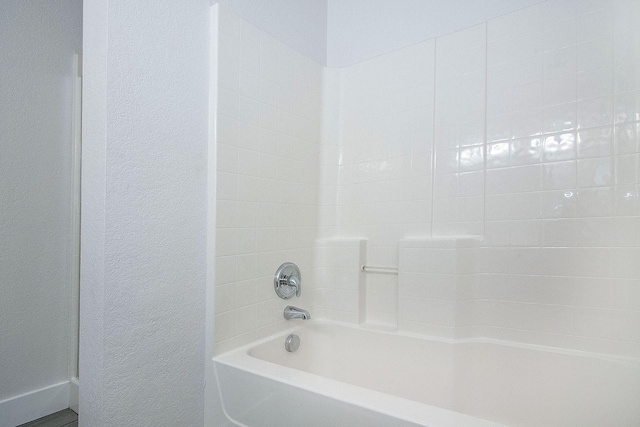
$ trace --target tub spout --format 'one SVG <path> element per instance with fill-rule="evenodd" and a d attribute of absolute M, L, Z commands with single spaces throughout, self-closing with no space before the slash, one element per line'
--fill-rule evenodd
<path fill-rule="evenodd" d="M 311 318 L 310 314 L 308 311 L 292 306 L 286 306 L 283 313 L 285 319 L 289 320 L 290 319 L 300 319 L 307 320 Z"/>

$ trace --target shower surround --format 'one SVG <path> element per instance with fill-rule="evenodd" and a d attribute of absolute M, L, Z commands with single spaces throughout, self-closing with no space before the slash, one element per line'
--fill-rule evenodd
<path fill-rule="evenodd" d="M 314 317 L 450 338 L 483 337 L 640 358 L 640 266 L 640 208 L 638 197 L 640 110 L 640 38 L 637 1 L 589 2 L 551 0 L 436 39 L 427 40 L 348 67 L 323 68 L 221 7 L 219 51 L 217 280 L 216 287 L 216 342 L 219 353 L 288 327 L 280 315 L 284 305 L 270 289 L 271 276 L 280 262 L 295 261 L 303 271 L 303 295 L 296 305 L 313 310 Z M 398 276 L 359 273 L 360 264 L 401 267 Z"/>
<path fill-rule="evenodd" d="M 489 355 L 493 350 L 509 367 L 519 359 L 507 355 L 529 348 L 533 359 L 558 352 L 594 361 L 594 372 L 606 372 L 604 359 L 624 364 L 635 379 L 640 353 L 640 66 L 640 3 L 632 1 L 596 2 L 550 0 L 463 30 L 408 46 L 344 68 L 322 67 L 223 8 L 219 7 L 217 135 L 217 213 L 214 360 L 222 405 L 238 420 L 266 419 L 260 405 L 269 403 L 256 396 L 249 408 L 227 385 L 247 383 L 246 389 L 277 389 L 288 396 L 298 396 L 306 409 L 368 418 L 367 408 L 381 411 L 380 426 L 408 419 L 404 410 L 393 414 L 382 407 L 413 408 L 401 395 L 358 390 L 374 400 L 356 402 L 341 398 L 350 388 L 309 368 L 310 378 L 286 365 L 297 353 L 274 356 L 281 368 L 255 359 L 255 343 L 271 335 L 284 342 L 283 332 L 300 321 L 284 321 L 281 310 L 289 303 L 310 311 L 312 318 L 357 326 L 366 337 L 370 328 L 386 334 L 446 342 L 452 349 L 467 345 L 479 350 L 477 372 L 492 391 L 502 373 L 492 370 Z M 278 299 L 272 289 L 273 272 L 286 260 L 301 266 L 303 294 L 293 302 Z M 516 417 L 463 410 L 454 403 L 450 408 L 476 417 L 519 425 Z M 438 403 L 426 399 L 418 409 L 432 415 L 411 421 L 426 426 L 438 419 Z M 552 420 L 577 420 L 579 402 Z M 398 268 L 385 274 L 362 271 L 362 265 Z M 566 372 L 550 362 L 545 374 Z M 443 425 L 456 425 L 456 416 L 443 419 Z M 367 356 L 360 362 L 376 371 Z M 635 413 L 622 411 L 620 417 L 638 417 Z M 407 368 L 421 373 L 420 364 Z M 468 407 L 482 404 L 470 398 Z"/>

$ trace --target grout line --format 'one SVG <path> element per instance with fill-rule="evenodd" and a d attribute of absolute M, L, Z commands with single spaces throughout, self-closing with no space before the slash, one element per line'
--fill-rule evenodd
<path fill-rule="evenodd" d="M 618 153 L 617 144 L 617 139 L 618 133 L 616 123 L 616 80 L 615 76 L 616 44 L 616 37 L 614 21 L 616 16 L 617 2 L 612 6 L 612 12 L 613 14 L 611 23 L 611 42 L 612 46 L 611 53 L 611 80 L 612 112 L 612 120 L 611 124 L 613 137 L 612 142 L 612 161 L 611 168 L 612 178 L 611 186 L 613 187 L 614 207 L 613 216 L 616 216 L 616 190 L 617 186 L 616 179 L 616 161 Z M 578 169 L 576 164 L 576 170 Z"/>
<path fill-rule="evenodd" d="M 431 162 L 431 207 L 430 230 L 430 236 L 434 237 L 435 197 L 435 179 L 436 157 L 436 121 L 437 99 L 437 46 L 438 38 L 434 38 L 433 72 L 433 101 L 432 124 L 432 139 Z"/>
<path fill-rule="evenodd" d="M 484 130 L 483 153 L 483 206 L 482 229 L 482 236 L 486 238 L 486 213 L 487 177 L 487 168 L 488 140 L 488 46 L 489 42 L 488 39 L 488 21 L 485 21 L 485 53 L 484 57 L 485 63 L 485 77 L 484 82 L 485 86 L 484 119 Z"/>
<path fill-rule="evenodd" d="M 575 83 L 575 106 L 574 110 L 575 114 L 575 136 L 574 140 L 575 148 L 575 172 L 574 176 L 575 180 L 575 185 L 573 189 L 575 197 L 575 203 L 577 208 L 579 196 L 578 191 L 579 186 L 578 161 L 579 161 L 578 146 L 579 133 L 582 129 L 580 128 L 578 109 L 579 111 L 578 80 L 578 62 L 577 58 L 578 52 L 578 17 L 579 19 L 577 8 L 574 12 L 576 23 L 574 32 L 575 42 L 574 46 L 571 48 L 575 50 L 576 62 L 574 73 Z M 545 133 L 541 140 L 541 146 L 542 152 L 544 154 L 546 138 L 548 137 Z M 576 220 L 578 216 L 575 211 L 570 217 Z M 541 162 L 543 166 L 549 162 Z M 542 206 L 540 206 L 540 211 L 542 211 Z M 543 95 L 544 93 L 544 86 L 543 88 Z"/>

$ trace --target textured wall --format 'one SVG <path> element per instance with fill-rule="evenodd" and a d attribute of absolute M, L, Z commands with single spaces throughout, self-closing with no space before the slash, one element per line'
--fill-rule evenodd
<path fill-rule="evenodd" d="M 0 255 L 0 383 L 0 400 L 69 379 L 68 344 L 70 332 L 69 314 L 71 290 L 72 147 L 73 55 L 82 51 L 82 1 L 69 0 L 53 2 L 41 1 L 8 0 L 2 2 L 0 16 L 0 89 L 2 100 L 0 104 Z"/>
<path fill-rule="evenodd" d="M 81 288 L 80 423 L 87 426 L 156 425 L 161 426 L 202 425 L 204 410 L 203 392 L 204 370 L 204 301 L 206 262 L 206 167 L 208 131 L 208 1 L 173 2 L 168 0 L 149 2 L 86 2 L 84 26 L 86 71 L 84 112 L 87 119 L 84 131 L 82 284 Z"/>

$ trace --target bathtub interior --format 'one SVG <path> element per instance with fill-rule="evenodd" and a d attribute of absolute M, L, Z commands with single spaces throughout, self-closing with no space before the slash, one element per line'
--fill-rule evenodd
<path fill-rule="evenodd" d="M 289 332 L 223 355 L 217 365 L 224 402 L 242 402 L 237 385 L 243 384 L 242 390 L 277 388 L 282 395 L 293 394 L 300 407 L 325 408 L 318 411 L 327 411 L 327 401 L 339 388 L 344 395 L 337 399 L 341 406 L 355 394 L 365 399 L 350 402 L 357 411 L 380 411 L 384 416 L 380 425 L 399 425 L 385 417 L 394 416 L 401 422 L 413 422 L 419 425 L 474 425 L 485 422 L 495 425 L 524 426 L 557 425 L 577 426 L 632 425 L 640 420 L 640 407 L 636 404 L 640 392 L 640 364 L 633 360 L 536 346 L 527 346 L 484 340 L 457 340 L 427 339 L 407 334 L 385 333 L 328 322 L 312 322 L 294 330 L 301 340 L 300 350 L 290 353 L 284 349 L 284 340 Z M 241 403 L 227 409 L 241 419 L 266 415 L 260 401 L 268 398 L 259 394 L 244 402 L 252 402 L 252 409 Z"/>

